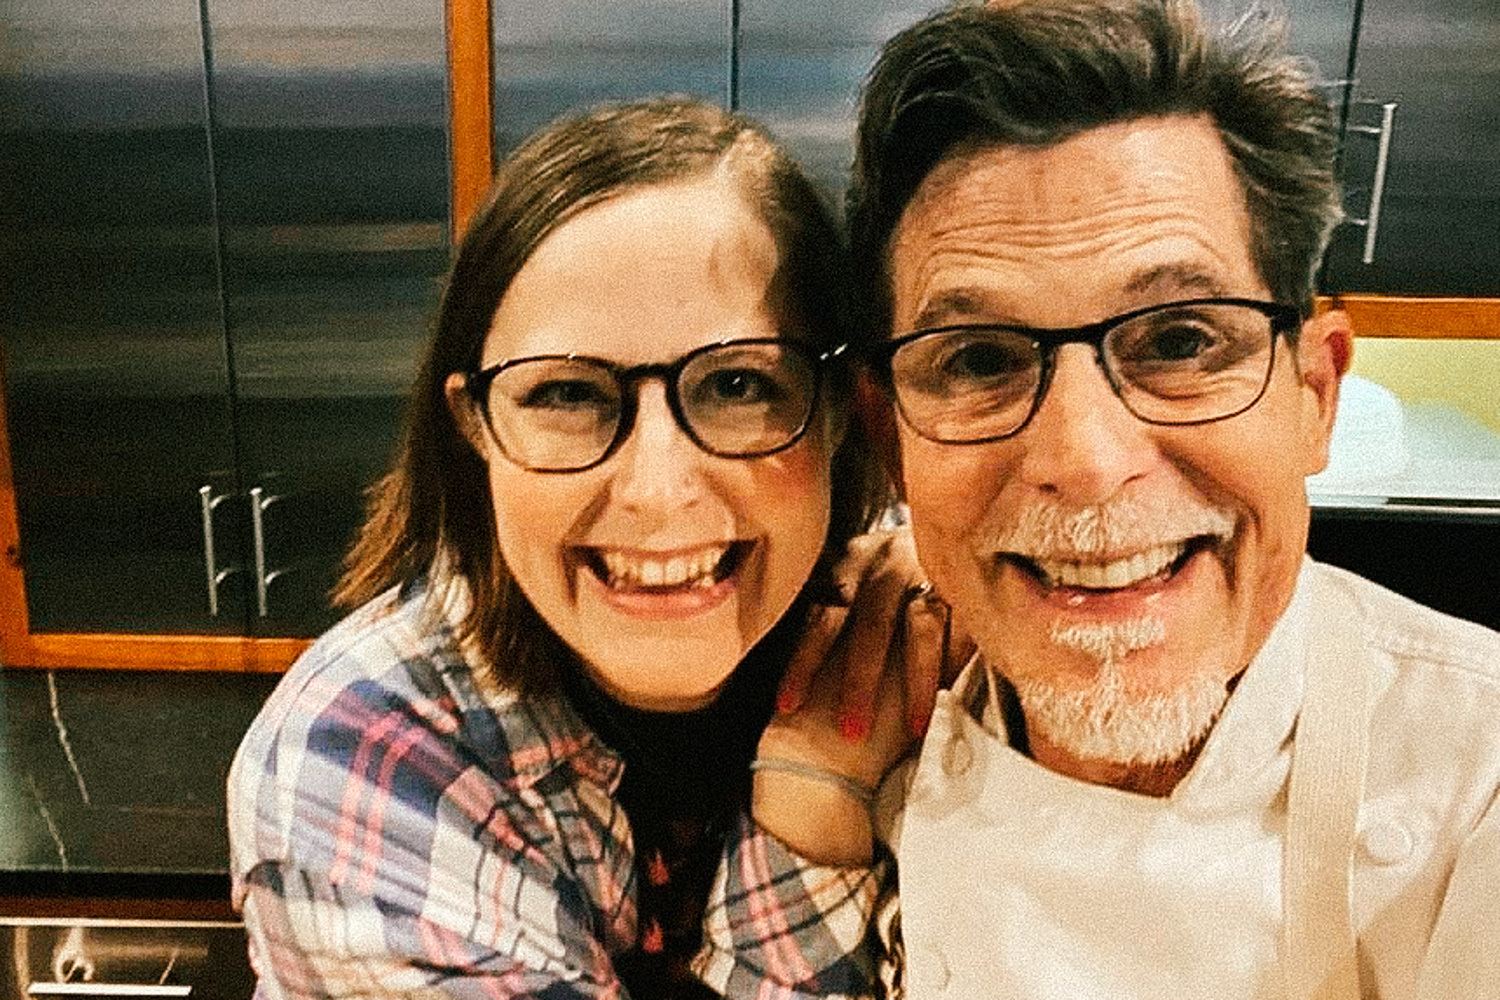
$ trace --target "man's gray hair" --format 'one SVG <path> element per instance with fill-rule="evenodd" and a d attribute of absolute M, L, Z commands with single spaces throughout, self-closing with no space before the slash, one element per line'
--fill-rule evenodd
<path fill-rule="evenodd" d="M 1102 125 L 1164 115 L 1206 115 L 1218 129 L 1243 189 L 1250 223 L 1250 256 L 1275 299 L 1310 311 L 1317 267 L 1342 210 L 1334 173 L 1336 142 L 1332 111 L 1313 83 L 1309 66 L 1286 53 L 1284 20 L 1257 10 L 1222 30 L 1210 30 L 1191 0 L 1011 0 L 987 5 L 961 4 L 933 15 L 889 40 L 872 70 L 863 94 L 848 216 L 867 300 L 872 309 L 865 335 L 879 338 L 889 334 L 888 243 L 909 201 L 930 171 L 944 158 L 993 145 L 1048 146 Z"/>

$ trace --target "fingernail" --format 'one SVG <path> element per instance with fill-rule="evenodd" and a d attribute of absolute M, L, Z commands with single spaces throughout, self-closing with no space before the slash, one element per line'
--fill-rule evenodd
<path fill-rule="evenodd" d="M 794 711 L 799 704 L 800 698 L 791 693 L 783 692 L 779 692 L 776 701 L 776 712 L 779 714 L 785 714 Z"/>
<path fill-rule="evenodd" d="M 854 742 L 861 740 L 867 735 L 868 727 L 864 719 L 852 715 L 843 715 L 840 720 L 839 726 L 842 737 L 847 741 Z"/>

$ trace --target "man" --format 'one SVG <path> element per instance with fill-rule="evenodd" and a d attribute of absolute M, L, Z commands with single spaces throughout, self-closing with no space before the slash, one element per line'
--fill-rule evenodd
<path fill-rule="evenodd" d="M 1027 0 L 940 12 L 887 44 L 866 88 L 849 212 L 854 244 L 867 257 L 875 424 L 886 428 L 922 567 L 980 653 L 939 703 L 919 757 L 885 782 L 881 816 L 899 868 L 899 915 L 881 933 L 905 995 L 1038 998 L 1432 998 L 1500 996 L 1500 902 L 1500 636 L 1420 607 L 1355 576 L 1308 561 L 1305 476 L 1322 469 L 1352 336 L 1342 313 L 1312 314 L 1312 278 L 1337 212 L 1330 113 L 1300 70 L 1255 23 L 1212 37 L 1188 5 L 1170 0 Z M 716 942 L 753 927 L 766 941 L 762 975 L 792 993 L 832 993 L 817 977 L 830 959 L 803 940 L 820 913 L 852 952 L 868 944 L 869 891 L 829 899 L 830 864 L 869 863 L 871 828 L 857 802 L 900 750 L 899 726 L 882 725 L 864 746 L 838 740 L 825 698 L 767 730 L 757 780 L 757 834 L 742 844 L 741 864 L 763 866 L 765 894 L 724 901 Z M 748 975 L 718 951 L 703 966 L 725 984 Z"/>

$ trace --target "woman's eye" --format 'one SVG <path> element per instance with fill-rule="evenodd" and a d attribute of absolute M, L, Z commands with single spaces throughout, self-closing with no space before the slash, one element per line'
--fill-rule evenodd
<path fill-rule="evenodd" d="M 778 384 L 771 376 L 759 371 L 743 368 L 721 370 L 712 373 L 701 382 L 695 394 L 701 396 L 705 402 L 725 404 L 748 404 L 769 402 L 782 395 Z"/>
<path fill-rule="evenodd" d="M 584 380 L 555 380 L 540 383 L 528 389 L 519 402 L 522 407 L 541 409 L 578 409 L 592 407 L 605 407 L 613 405 L 609 396 L 595 383 Z"/>

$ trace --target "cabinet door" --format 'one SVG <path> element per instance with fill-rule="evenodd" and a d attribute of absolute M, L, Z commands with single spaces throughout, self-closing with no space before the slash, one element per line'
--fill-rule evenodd
<path fill-rule="evenodd" d="M 529 134 L 561 113 L 603 101 L 624 100 L 670 93 L 692 94 L 728 106 L 730 102 L 730 0 L 684 4 L 675 0 L 546 0 L 493 0 L 491 5 L 495 132 L 495 147 L 503 156 Z"/>
<path fill-rule="evenodd" d="M 1354 88 L 1343 163 L 1349 215 L 1379 220 L 1371 246 L 1367 227 L 1343 226 L 1329 254 L 1325 290 L 1500 297 L 1500 69 L 1500 8 L 1491 0 L 1365 0 L 1358 37 Z M 1372 190 L 1379 171 L 1380 131 L 1383 104 L 1393 104 L 1378 215 L 1371 212 Z"/>
<path fill-rule="evenodd" d="M 1341 114 L 1348 83 L 1348 67 L 1354 30 L 1355 0 L 1288 0 L 1274 9 L 1248 0 L 1199 0 L 1202 10 L 1216 24 L 1227 25 L 1248 14 L 1269 9 L 1280 11 L 1285 17 L 1288 47 L 1293 53 L 1310 61 L 1315 78 L 1321 85 L 1335 109 Z"/>
<path fill-rule="evenodd" d="M 830 3 L 813 4 L 791 0 L 742 0 L 740 19 L 739 109 L 764 123 L 841 202 L 853 157 L 853 143 L 859 87 L 885 40 L 933 10 L 932 0 L 836 0 Z"/>
<path fill-rule="evenodd" d="M 247 597 L 251 634 L 312 636 L 335 620 L 326 597 L 363 512 L 365 490 L 390 464 L 402 407 L 433 320 L 448 256 L 446 77 L 442 0 L 347 0 L 333 7 L 294 0 L 208 0 L 207 11 L 220 217 L 224 241 L 225 304 L 241 484 L 239 493 L 227 501 L 246 541 Z"/>
<path fill-rule="evenodd" d="M 0 77 L 0 147 L 5 150 L 0 186 L 0 285 L 9 425 L 30 627 L 33 632 L 234 632 L 243 627 L 231 580 L 235 558 L 220 550 L 211 562 L 205 547 L 200 487 L 219 495 L 234 489 L 234 452 L 229 413 L 201 31 L 196 0 L 127 0 L 85 8 L 43 0 L 22 0 L 7 9 L 7 63 Z M 209 613 L 215 590 L 218 615 Z"/>

